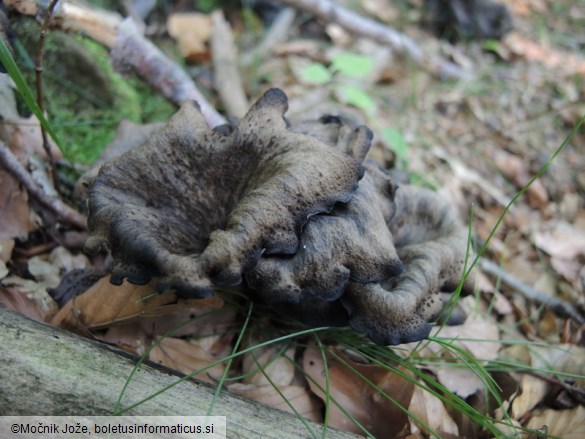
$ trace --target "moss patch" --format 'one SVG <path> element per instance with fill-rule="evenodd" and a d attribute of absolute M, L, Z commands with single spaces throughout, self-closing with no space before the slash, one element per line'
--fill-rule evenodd
<path fill-rule="evenodd" d="M 153 92 L 139 80 L 131 77 L 126 78 L 114 72 L 110 64 L 108 51 L 98 44 L 84 37 L 54 31 L 49 33 L 45 46 L 43 67 L 44 101 L 49 118 L 62 142 L 66 158 L 73 162 L 90 163 L 96 160 L 103 148 L 114 138 L 116 128 L 120 120 L 129 119 L 137 123 L 168 119 L 175 110 L 172 104 Z M 17 59 L 32 89 L 36 89 L 36 83 L 33 58 L 38 40 L 40 29 L 36 22 L 22 17 L 15 21 L 15 31 L 18 37 L 17 46 Z"/>

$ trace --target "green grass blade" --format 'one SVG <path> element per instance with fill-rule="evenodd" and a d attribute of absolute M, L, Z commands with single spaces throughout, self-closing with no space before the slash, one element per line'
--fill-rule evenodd
<path fill-rule="evenodd" d="M 0 61 L 14 82 L 19 93 L 22 97 L 28 107 L 38 119 L 41 125 L 54 141 L 63 154 L 63 148 L 52 126 L 47 120 L 38 105 L 19 68 L 14 60 L 10 51 L 3 38 L 0 37 Z"/>

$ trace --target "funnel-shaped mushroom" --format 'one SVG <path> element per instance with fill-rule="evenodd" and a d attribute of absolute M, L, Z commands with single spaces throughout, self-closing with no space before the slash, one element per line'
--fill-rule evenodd
<path fill-rule="evenodd" d="M 279 89 L 271 89 L 258 100 L 234 130 L 209 130 L 196 104 L 186 103 L 164 128 L 145 144 L 102 166 L 89 191 L 89 228 L 91 235 L 86 245 L 89 252 L 106 247 L 110 250 L 115 261 L 111 279 L 113 283 L 121 283 L 124 277 L 135 283 L 145 283 L 152 277 L 160 277 L 159 289 L 173 288 L 185 296 L 204 296 L 212 293 L 212 285 L 239 284 L 243 273 L 253 269 L 263 253 L 292 254 L 296 252 L 301 228 L 310 216 L 331 210 L 336 202 L 348 202 L 363 174 L 361 163 L 370 146 L 372 132 L 364 126 L 346 130 L 336 145 L 327 145 L 314 137 L 290 132 L 283 117 L 287 109 L 287 96 Z"/>
<path fill-rule="evenodd" d="M 209 129 L 196 105 L 186 103 L 167 125 L 144 144 L 103 165 L 89 188 L 89 230 L 88 250 L 109 249 L 114 259 L 112 283 L 121 283 L 123 279 L 142 284 L 157 276 L 160 290 L 173 289 L 183 296 L 204 296 L 212 293 L 213 285 L 239 284 L 243 276 L 257 295 L 280 312 L 315 326 L 348 324 L 380 344 L 399 344 L 427 337 L 431 322 L 443 307 L 443 294 L 455 290 L 463 273 L 468 233 L 448 204 L 431 191 L 407 186 L 397 188 L 388 174 L 372 161 L 362 163 L 371 143 L 371 132 L 364 126 L 356 127 L 339 117 L 329 116 L 316 121 L 290 125 L 284 119 L 288 101 L 281 90 L 271 89 L 257 102 L 235 128 Z M 464 292 L 470 288 L 470 280 L 464 286 Z"/>

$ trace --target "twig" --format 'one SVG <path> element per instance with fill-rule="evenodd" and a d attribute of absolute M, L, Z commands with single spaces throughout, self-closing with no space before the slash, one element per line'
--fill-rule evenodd
<path fill-rule="evenodd" d="M 117 14 L 69 0 L 61 0 L 56 22 L 62 29 L 80 31 L 112 50 L 112 62 L 120 67 L 131 67 L 152 86 L 157 89 L 168 99 L 178 105 L 187 100 L 194 100 L 198 102 L 209 125 L 213 127 L 226 123 L 225 119 L 216 111 L 198 89 L 193 81 L 182 68 L 171 60 L 152 43 L 145 38 L 130 19 L 124 20 Z M 4 0 L 4 4 L 9 8 L 24 14 L 36 16 L 39 6 L 32 0 Z"/>
<path fill-rule="evenodd" d="M 43 71 L 43 52 L 49 25 L 53 12 L 58 0 L 52 0 L 45 12 L 45 16 L 42 25 L 35 56 L 35 70 L 37 90 L 37 103 L 43 115 L 45 111 L 43 92 L 43 79 L 42 75 Z M 48 157 L 50 168 L 50 174 L 56 190 L 59 190 L 59 182 L 55 160 L 48 139 L 47 133 L 43 124 L 40 125 L 43 144 L 43 147 Z"/>
<path fill-rule="evenodd" d="M 455 64 L 443 59 L 426 54 L 417 44 L 414 40 L 403 34 L 374 20 L 362 16 L 330 0 L 282 0 L 282 2 L 303 10 L 309 11 L 324 21 L 338 24 L 353 34 L 371 39 L 383 44 L 387 44 L 396 51 L 407 55 L 418 65 L 440 78 L 453 79 L 460 79 L 466 76 L 467 72 Z"/>
<path fill-rule="evenodd" d="M 239 119 L 245 115 L 249 107 L 247 99 L 243 89 L 242 80 L 239 72 L 237 59 L 238 57 L 230 25 L 226 20 L 221 10 L 217 10 L 211 14 L 213 29 L 211 39 L 212 56 L 214 69 L 214 78 L 215 86 L 228 112 Z"/>
<path fill-rule="evenodd" d="M 288 7 L 281 10 L 262 39 L 255 48 L 241 56 L 240 62 L 243 67 L 249 66 L 255 62 L 263 59 L 266 55 L 270 53 L 275 46 L 284 41 L 290 30 L 296 16 L 296 12 L 294 8 Z"/>
<path fill-rule="evenodd" d="M 120 70 L 132 66 L 140 76 L 157 89 L 168 99 L 178 105 L 187 100 L 194 100 L 199 104 L 202 113 L 209 125 L 213 127 L 227 123 L 225 118 L 214 109 L 197 88 L 192 80 L 183 69 L 171 60 L 151 42 L 141 34 L 132 19 L 124 19 L 118 27 L 118 35 L 111 53 L 111 59 L 114 66 Z"/>
<path fill-rule="evenodd" d="M 4 143 L 0 141 L 0 164 L 8 171 L 27 189 L 28 193 L 43 205 L 54 213 L 60 221 L 67 223 L 76 228 L 82 230 L 86 228 L 86 221 L 85 217 L 81 215 L 73 209 L 65 204 L 60 199 L 49 197 L 42 189 L 37 186 L 28 172 Z"/>
<path fill-rule="evenodd" d="M 556 297 L 550 296 L 534 288 L 518 279 L 493 262 L 483 258 L 479 261 L 483 271 L 499 278 L 503 282 L 528 298 L 545 305 L 551 306 L 559 314 L 573 318 L 578 324 L 585 324 L 585 317 L 572 305 Z"/>

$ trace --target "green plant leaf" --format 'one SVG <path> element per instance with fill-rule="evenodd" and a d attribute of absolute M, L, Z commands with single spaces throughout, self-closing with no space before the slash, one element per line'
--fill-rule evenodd
<path fill-rule="evenodd" d="M 304 68 L 301 73 L 301 81 L 312 84 L 319 85 L 328 83 L 332 80 L 332 76 L 329 70 L 322 64 L 314 62 L 316 63 L 311 63 Z"/>
<path fill-rule="evenodd" d="M 359 88 L 353 85 L 349 84 L 342 84 L 344 85 L 339 85 L 336 89 L 339 99 L 344 103 L 352 105 L 368 112 L 375 110 L 375 102 L 366 92 Z"/>
<path fill-rule="evenodd" d="M 397 156 L 401 164 L 405 165 L 408 161 L 408 146 L 406 141 L 403 135 L 400 131 L 393 128 L 387 127 L 383 127 L 381 130 L 381 134 L 384 140 L 389 146 L 391 149 Z"/>
<path fill-rule="evenodd" d="M 370 74 L 373 68 L 373 60 L 366 56 L 358 54 L 344 52 L 334 56 L 332 62 L 332 69 L 338 72 L 342 75 L 355 78 L 363 78 Z"/>
<path fill-rule="evenodd" d="M 29 108 L 37 118 L 42 126 L 52 138 L 57 145 L 59 149 L 63 152 L 62 146 L 51 124 L 45 118 L 25 80 L 23 75 L 13 58 L 3 38 L 0 36 L 0 61 L 14 82 L 18 91 Z"/>

